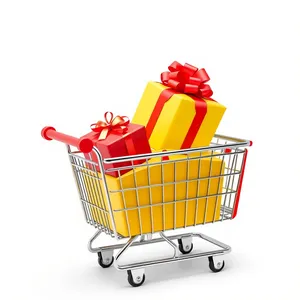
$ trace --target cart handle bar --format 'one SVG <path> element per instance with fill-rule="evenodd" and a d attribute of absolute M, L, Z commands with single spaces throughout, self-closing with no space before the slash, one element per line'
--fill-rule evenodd
<path fill-rule="evenodd" d="M 80 138 L 80 139 L 58 132 L 57 132 L 55 128 L 48 126 L 47 126 L 42 129 L 41 134 L 44 139 L 49 140 L 54 140 L 62 142 L 69 145 L 77 147 L 80 151 L 84 153 L 88 153 L 92 151 L 94 145 L 92 141 L 93 140 L 91 140 L 87 138 Z"/>

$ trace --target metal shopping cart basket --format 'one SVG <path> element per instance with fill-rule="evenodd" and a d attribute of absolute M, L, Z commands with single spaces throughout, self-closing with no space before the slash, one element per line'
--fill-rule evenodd
<path fill-rule="evenodd" d="M 143 284 L 145 280 L 145 267 L 198 258 L 208 258 L 210 268 L 214 273 L 222 270 L 225 264 L 222 255 L 231 252 L 231 247 L 201 233 L 183 233 L 169 236 L 165 232 L 203 224 L 220 222 L 233 219 L 237 213 L 247 155 L 247 147 L 252 145 L 252 141 L 219 135 L 215 135 L 209 147 L 194 148 L 175 151 L 165 151 L 140 155 L 103 159 L 101 154 L 89 139 L 79 139 L 58 132 L 52 127 L 45 127 L 42 131 L 42 136 L 48 140 L 55 140 L 65 143 L 77 186 L 86 221 L 98 230 L 88 243 L 88 249 L 92 252 L 98 254 L 98 263 L 104 268 L 110 267 L 113 263 L 117 270 L 126 270 L 128 274 L 128 282 L 135 287 Z M 144 260 L 127 264 L 121 264 L 120 259 L 130 247 L 140 246 L 164 242 L 174 249 L 172 257 Z M 218 247 L 217 250 L 202 252 L 193 251 L 192 238 L 200 238 Z M 93 243 L 102 233 L 110 236 L 118 241 L 124 239 L 125 243 L 118 242 L 112 245 L 98 247 L 94 247 Z M 108 168 L 113 163 L 123 163 L 127 161 L 127 166 Z M 112 171 L 118 171 L 119 177 L 113 178 L 105 174 Z M 121 171 L 127 168 L 131 169 L 125 176 L 121 175 Z M 114 250 L 119 250 L 114 258 Z"/>

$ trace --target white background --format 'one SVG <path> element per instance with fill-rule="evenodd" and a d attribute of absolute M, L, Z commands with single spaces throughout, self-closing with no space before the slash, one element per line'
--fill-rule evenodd
<path fill-rule="evenodd" d="M 297 1 L 199 1 L 74 1 L 17 1 L 0 1 L 0 86 L 1 170 L 0 249 L 1 299 L 101 299 L 114 296 L 125 298 L 136 297 L 143 299 L 221 299 L 300 299 L 299 242 L 299 136 L 300 22 Z M 46 125 L 52 125 L 59 131 L 78 136 L 88 133 L 90 123 L 98 120 L 108 110 L 131 117 L 148 80 L 159 80 L 160 73 L 174 60 L 205 68 L 210 76 L 215 99 L 229 107 L 217 132 L 238 137 L 252 139 L 254 143 L 250 151 L 238 217 L 232 221 L 196 228 L 231 245 L 233 250 L 226 260 L 226 270 L 216 275 L 209 271 L 207 261 L 192 261 L 147 269 L 147 280 L 140 289 L 129 288 L 125 274 L 114 269 L 103 270 L 97 265 L 96 256 L 87 251 L 86 244 L 94 229 L 85 224 L 64 145 L 43 140 L 39 131 Z"/>

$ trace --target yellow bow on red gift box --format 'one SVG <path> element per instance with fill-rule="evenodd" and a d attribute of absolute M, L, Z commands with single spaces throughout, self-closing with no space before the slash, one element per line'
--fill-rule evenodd
<path fill-rule="evenodd" d="M 128 130 L 128 126 L 130 122 L 129 118 L 126 116 L 118 116 L 114 117 L 112 112 L 105 112 L 104 117 L 105 121 L 98 121 L 98 122 L 91 125 L 91 129 L 95 132 L 99 133 L 99 135 L 98 140 L 102 140 L 106 139 L 106 138 L 110 132 L 123 133 L 124 133 Z"/>

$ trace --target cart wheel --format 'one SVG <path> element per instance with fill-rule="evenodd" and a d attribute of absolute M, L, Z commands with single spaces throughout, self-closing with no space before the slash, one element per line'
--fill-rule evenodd
<path fill-rule="evenodd" d="M 182 239 L 178 239 L 179 249 L 182 254 L 189 254 L 193 249 L 193 243 L 187 244 L 184 246 L 183 247 Z"/>
<path fill-rule="evenodd" d="M 215 265 L 214 261 L 212 256 L 210 256 L 209 258 L 208 256 L 209 263 L 209 267 L 211 271 L 216 273 L 222 271 L 225 265 L 225 261 L 223 260 L 222 262 L 220 261 Z"/>
<path fill-rule="evenodd" d="M 98 252 L 98 261 L 99 265 L 103 268 L 107 268 L 111 266 L 112 265 L 114 261 L 114 257 L 112 255 L 111 258 L 107 257 L 108 258 L 103 259 L 103 257 L 101 253 L 102 252 Z"/>
<path fill-rule="evenodd" d="M 145 279 L 145 275 L 144 273 L 141 277 L 140 275 L 135 276 L 133 275 L 131 270 L 129 270 L 127 271 L 128 277 L 128 281 L 130 285 L 134 287 L 138 287 L 140 286 L 144 283 Z"/>

